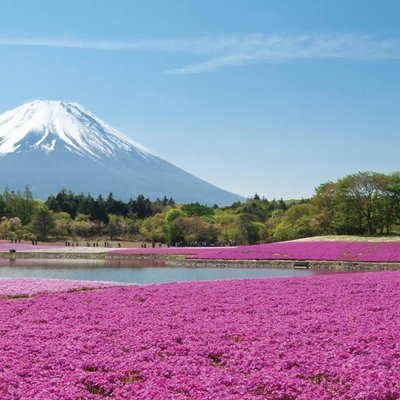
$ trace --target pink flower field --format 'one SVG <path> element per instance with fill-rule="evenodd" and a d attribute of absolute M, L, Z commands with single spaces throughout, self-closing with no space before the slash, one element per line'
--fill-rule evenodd
<path fill-rule="evenodd" d="M 335 399 L 392 400 L 400 398 L 400 272 L 379 272 L 356 274 L 344 274 L 285 279 L 261 279 L 117 287 L 88 291 L 42 294 L 26 299 L 0 299 L 0 399 L 145 399 L 164 400 L 168 399 L 229 400 L 263 399 L 286 400 Z"/>
<path fill-rule="evenodd" d="M 9 297 L 28 297 L 42 293 L 63 292 L 77 290 L 90 289 L 120 285 L 115 283 L 110 282 L 69 280 L 53 279 L 20 278 L 0 278 L 0 298 Z"/>
<path fill-rule="evenodd" d="M 134 254 L 177 254 L 186 255 L 200 259 L 265 260 L 314 260 L 337 261 L 380 262 L 400 262 L 400 242 L 365 242 L 325 241 L 318 242 L 310 241 L 292 241 L 248 246 L 208 248 L 170 248 L 154 249 L 150 248 L 146 249 L 122 249 L 112 250 L 111 253 Z"/>
<path fill-rule="evenodd" d="M 361 242 L 339 241 L 289 241 L 256 245 L 232 247 L 192 247 L 147 248 L 96 249 L 97 252 L 105 252 L 113 254 L 184 255 L 195 259 L 226 260 L 311 260 L 334 261 L 375 262 L 400 262 L 400 241 L 394 242 Z M 65 247 L 48 246 L 42 245 L 34 246 L 27 244 L 13 244 L 0 242 L 0 252 L 9 252 L 12 248 L 17 251 L 48 250 L 62 253 L 66 251 Z M 93 250 L 92 248 L 81 247 L 71 249 L 83 253 Z"/>

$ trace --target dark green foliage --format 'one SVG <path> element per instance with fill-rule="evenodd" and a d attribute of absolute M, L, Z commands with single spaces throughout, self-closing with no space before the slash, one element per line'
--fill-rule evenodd
<path fill-rule="evenodd" d="M 260 241 L 259 229 L 257 223 L 256 225 L 257 220 L 256 216 L 251 213 L 242 212 L 239 216 L 239 223 L 238 227 L 239 233 L 239 239 L 241 243 L 256 243 Z"/>
<path fill-rule="evenodd" d="M 0 194 L 0 218 L 3 217 L 11 218 L 15 217 L 19 217 L 23 224 L 30 224 L 35 208 L 37 202 L 34 200 L 32 194 L 28 185 L 26 185 L 22 193 L 20 190 L 15 191 L 13 190 L 9 190 L 7 186 L 1 196 Z"/>
<path fill-rule="evenodd" d="M 125 216 L 127 215 L 129 210 L 127 204 L 123 202 L 120 200 L 115 200 L 112 193 L 109 193 L 109 195 L 105 203 L 106 207 L 106 212 L 109 214 L 117 215 L 121 216 Z"/>
<path fill-rule="evenodd" d="M 94 221 L 100 221 L 106 224 L 108 223 L 109 219 L 109 217 L 107 213 L 106 204 L 104 200 L 100 194 L 99 196 L 93 204 L 93 205 L 90 211 L 91 220 Z"/>
<path fill-rule="evenodd" d="M 46 239 L 51 232 L 54 226 L 54 218 L 51 211 L 45 206 L 41 206 L 36 212 L 34 216 L 32 222 L 32 229 L 39 239 Z"/>
<path fill-rule="evenodd" d="M 149 198 L 145 198 L 143 195 L 139 195 L 136 199 L 137 200 L 133 200 L 131 199 L 128 203 L 128 207 L 130 212 L 135 215 L 140 219 L 150 216 L 153 214 L 152 208 L 152 204 Z"/>
<path fill-rule="evenodd" d="M 261 199 L 258 195 L 255 195 L 254 198 L 249 198 L 246 202 L 242 203 L 235 203 L 232 206 L 233 210 L 234 208 L 238 214 L 246 213 L 251 215 L 255 217 L 257 221 L 264 222 L 271 216 L 274 211 L 279 210 L 285 211 L 289 207 L 283 199 L 278 200 L 278 201 L 274 199 L 270 201 L 264 198 Z"/>
<path fill-rule="evenodd" d="M 195 203 L 185 204 L 182 208 L 183 211 L 189 216 L 209 216 L 213 215 L 214 211 L 214 207 L 210 207 L 205 205 L 202 205 L 197 202 Z"/>

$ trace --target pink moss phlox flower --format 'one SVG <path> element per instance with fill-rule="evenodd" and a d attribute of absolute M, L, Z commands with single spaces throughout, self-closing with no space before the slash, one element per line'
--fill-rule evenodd
<path fill-rule="evenodd" d="M 25 278 L 0 278 L 0 297 L 27 297 L 42 293 L 63 292 L 75 290 L 91 289 L 103 287 L 107 287 L 121 285 L 117 283 L 94 281 L 63 280 L 61 279 L 47 279 Z"/>
<path fill-rule="evenodd" d="M 254 260 L 314 260 L 337 261 L 380 262 L 400 262 L 400 242 L 355 242 L 335 241 L 318 242 L 294 241 L 292 242 L 284 242 L 245 246 L 232 247 L 206 248 L 174 248 L 118 249 L 109 251 L 113 253 L 130 254 L 175 254 L 186 255 L 200 259 L 213 259 Z"/>
<path fill-rule="evenodd" d="M 400 272 L 380 272 L 376 273 L 327 275 L 304 278 L 258 279 L 119 287 L 96 290 L 45 294 L 26 299 L 0 299 L 0 398 L 6 400 L 90 399 L 221 400 L 298 400 L 321 399 L 383 400 L 400 399 Z"/>

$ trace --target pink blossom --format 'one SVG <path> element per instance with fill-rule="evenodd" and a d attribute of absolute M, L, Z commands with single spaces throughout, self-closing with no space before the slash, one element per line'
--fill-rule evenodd
<path fill-rule="evenodd" d="M 90 281 L 67 280 L 55 279 L 18 278 L 0 278 L 0 297 L 26 297 L 35 295 L 41 293 L 61 292 L 86 289 L 115 286 L 120 284 L 110 282 Z"/>
<path fill-rule="evenodd" d="M 98 290 L 45 294 L 26 299 L 0 300 L 0 399 L 6 399 L 134 399 L 254 400 L 258 399 L 289 400 L 322 399 L 382 400 L 400 399 L 400 272 L 380 272 L 375 273 L 326 275 L 306 278 L 270 279 L 185 283 L 107 288 Z"/>
<path fill-rule="evenodd" d="M 168 248 L 126 249 L 118 249 L 111 251 L 112 253 L 131 254 L 174 254 L 187 255 L 193 258 L 206 259 L 261 260 L 282 260 L 286 259 L 291 260 L 314 260 L 337 261 L 383 262 L 400 262 L 400 242 L 356 242 L 334 241 L 316 242 L 295 241 L 291 242 L 282 242 L 248 246 L 209 248 Z"/>

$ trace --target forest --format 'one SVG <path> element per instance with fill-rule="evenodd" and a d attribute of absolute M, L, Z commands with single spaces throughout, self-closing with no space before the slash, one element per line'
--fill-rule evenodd
<path fill-rule="evenodd" d="M 237 202 L 225 207 L 203 205 L 198 203 L 178 204 L 171 198 L 151 200 L 142 195 L 128 201 L 116 200 L 111 192 L 106 198 L 100 195 L 96 198 L 89 194 L 77 194 L 65 189 L 43 201 L 35 199 L 28 185 L 21 190 L 5 189 L 0 195 L 0 239 L 40 240 L 44 241 L 108 239 L 160 243 L 177 246 L 194 246 L 252 244 L 288 240 L 319 235 L 345 234 L 356 235 L 390 235 L 400 233 L 400 172 L 388 174 L 373 172 L 359 172 L 331 182 L 326 182 L 317 187 L 311 198 L 298 200 L 268 199 L 255 195 L 243 202 Z"/>

